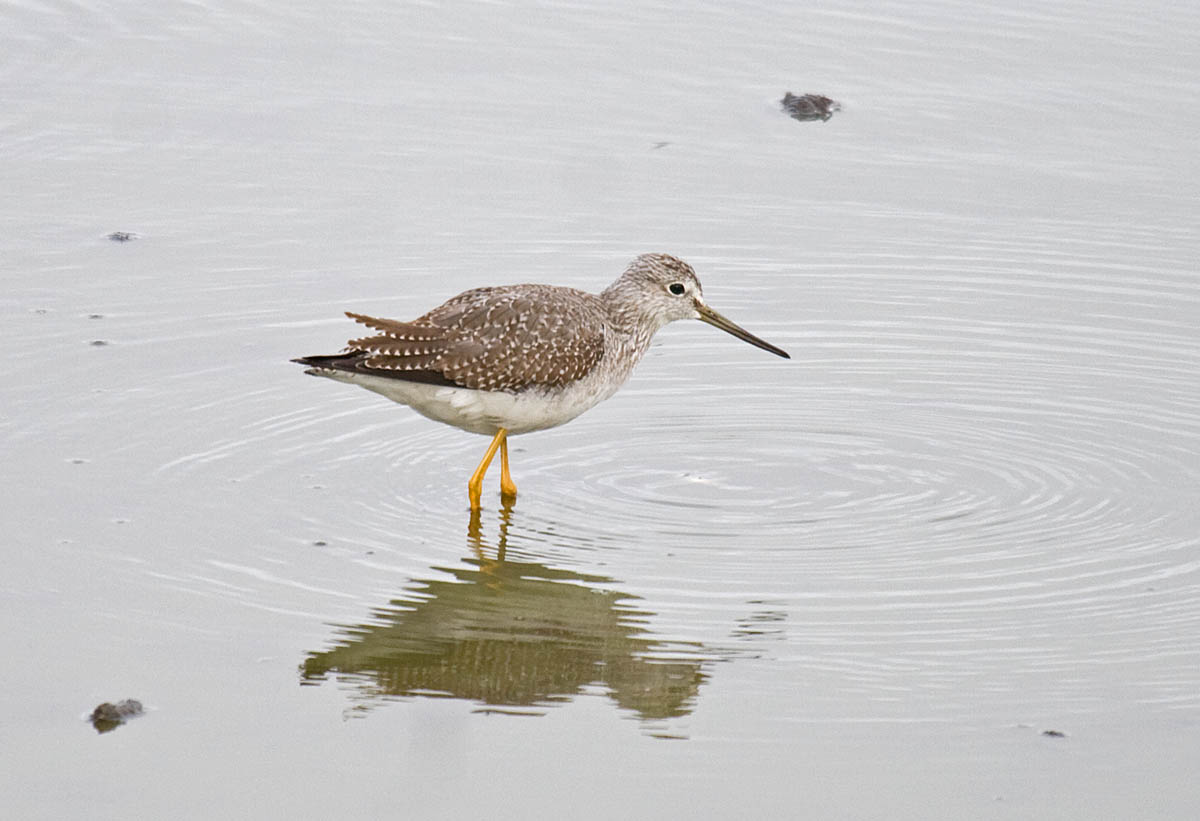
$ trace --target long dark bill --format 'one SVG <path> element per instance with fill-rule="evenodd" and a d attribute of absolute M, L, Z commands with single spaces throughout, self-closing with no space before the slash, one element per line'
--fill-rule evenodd
<path fill-rule="evenodd" d="M 761 349 L 765 350 L 784 358 L 790 359 L 790 355 L 785 351 L 763 340 L 752 334 L 706 305 L 696 303 L 696 309 L 699 314 L 699 319 Z"/>

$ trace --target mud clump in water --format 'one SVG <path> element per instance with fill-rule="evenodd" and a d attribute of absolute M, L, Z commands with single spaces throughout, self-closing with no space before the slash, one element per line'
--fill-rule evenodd
<path fill-rule="evenodd" d="M 781 100 L 781 106 L 784 112 L 798 121 L 828 120 L 832 117 L 834 112 L 841 110 L 841 104 L 825 96 L 808 93 L 801 95 L 794 95 L 789 90 Z"/>
<path fill-rule="evenodd" d="M 106 702 L 97 706 L 90 715 L 90 720 L 98 733 L 110 732 L 130 718 L 140 715 L 144 712 L 142 704 L 138 700 L 128 699 L 115 703 Z"/>

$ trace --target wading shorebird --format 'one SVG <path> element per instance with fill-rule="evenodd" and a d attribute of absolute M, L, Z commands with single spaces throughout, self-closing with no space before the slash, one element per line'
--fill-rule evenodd
<path fill-rule="evenodd" d="M 492 436 L 491 444 L 467 484 L 472 511 L 479 509 L 483 478 L 497 450 L 501 457 L 501 494 L 512 500 L 518 492 L 509 472 L 507 437 L 562 425 L 615 393 L 645 353 L 655 333 L 673 320 L 699 319 L 780 357 L 791 358 L 785 351 L 749 333 L 708 306 L 692 266 L 665 253 L 639 255 L 613 284 L 598 295 L 567 287 L 533 284 L 478 288 L 464 292 L 409 323 L 346 312 L 347 316 L 373 330 L 376 334 L 349 341 L 343 353 L 294 359 L 308 368 L 307 373 L 361 386 L 407 406 L 427 417 L 466 431 Z"/>

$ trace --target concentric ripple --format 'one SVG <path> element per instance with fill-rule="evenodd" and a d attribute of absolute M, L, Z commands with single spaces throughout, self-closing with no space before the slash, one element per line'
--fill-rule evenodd
<path fill-rule="evenodd" d="M 0 302 L 6 370 L 0 386 L 7 694 L 11 816 L 165 815 L 193 805 L 223 815 L 353 815 L 401 805 L 412 817 L 563 813 L 673 817 L 711 815 L 890 817 L 1096 817 L 1194 817 L 1189 757 L 1200 710 L 1200 238 L 1196 228 L 1196 15 L 1187 4 L 891 4 L 698 4 L 684 16 L 666 3 L 352 3 L 325 10 L 256 0 L 171 4 L 19 0 L 0 5 L 4 204 Z M 468 510 L 465 484 L 488 443 L 353 387 L 306 376 L 289 358 L 337 350 L 353 331 L 342 310 L 409 319 L 467 287 L 527 281 L 600 289 L 638 252 L 673 252 L 695 265 L 710 305 L 793 356 L 782 361 L 695 321 L 666 327 L 626 387 L 568 426 L 511 440 L 516 505 L 502 505 L 494 466 L 478 516 Z M 98 740 L 75 717 L 97 702 L 130 697 L 147 704 L 145 719 Z M 786 88 L 833 96 L 844 106 L 829 123 L 796 123 L 777 109 Z"/>

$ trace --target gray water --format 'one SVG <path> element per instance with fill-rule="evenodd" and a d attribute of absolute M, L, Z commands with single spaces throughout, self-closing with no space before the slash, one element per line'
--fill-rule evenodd
<path fill-rule="evenodd" d="M 1200 745 L 1200 239 L 1197 232 L 1200 13 L 1180 3 L 766 4 L 360 4 L 293 11 L 280 4 L 46 4 L 21 1 L 0 6 L 0 335 L 8 365 L 0 390 L 2 532 L 0 805 L 9 818 L 559 817 L 704 818 L 1192 818 L 1200 811 L 1195 775 Z M 532 281 L 602 289 L 638 252 L 673 252 L 695 265 L 713 306 L 794 355 L 786 363 L 696 322 L 668 327 L 622 392 L 568 426 L 512 441 L 517 504 L 502 508 L 492 475 L 478 519 L 468 514 L 465 482 L 487 443 L 356 389 L 305 377 L 289 357 L 336 351 L 354 331 L 343 309 L 408 319 L 469 286 Z M 844 106 L 829 122 L 794 122 L 777 109 L 786 90 L 827 94 Z M 101 735 L 84 718 L 100 701 L 142 700 L 146 714 Z"/>

